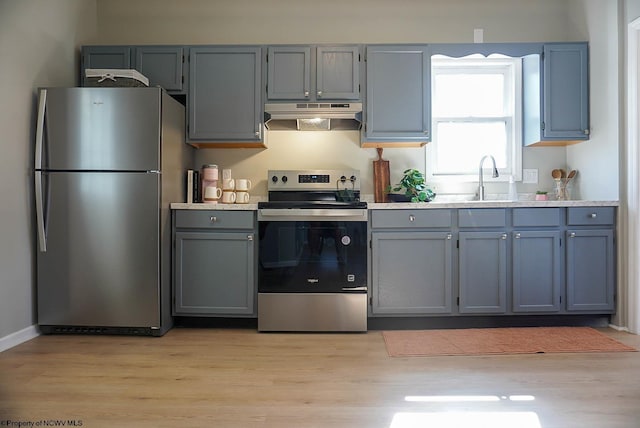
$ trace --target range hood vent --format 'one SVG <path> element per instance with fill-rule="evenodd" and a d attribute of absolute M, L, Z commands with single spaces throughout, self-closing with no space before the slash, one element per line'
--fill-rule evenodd
<path fill-rule="evenodd" d="M 270 104 L 265 104 L 265 125 L 267 129 L 274 130 L 358 130 L 361 128 L 362 116 L 362 103 L 272 103 Z"/>

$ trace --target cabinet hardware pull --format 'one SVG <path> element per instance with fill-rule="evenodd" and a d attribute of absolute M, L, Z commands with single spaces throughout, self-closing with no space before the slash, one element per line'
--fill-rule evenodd
<path fill-rule="evenodd" d="M 412 213 L 410 216 L 409 214 L 409 218 L 410 222 L 414 222 L 415 221 L 415 217 Z"/>
<path fill-rule="evenodd" d="M 317 94 L 318 97 L 322 97 L 323 92 L 322 91 L 318 91 Z"/>
<path fill-rule="evenodd" d="M 252 235 L 248 235 L 247 237 L 248 241 L 253 241 L 253 237 Z"/>
<path fill-rule="evenodd" d="M 447 240 L 451 240 L 452 238 L 452 234 L 447 234 L 446 238 Z"/>
<path fill-rule="evenodd" d="M 576 237 L 576 233 L 575 232 L 571 232 L 569 235 L 570 238 L 574 238 Z"/>
<path fill-rule="evenodd" d="M 519 239 L 521 238 L 521 234 L 520 233 L 516 233 L 515 235 L 515 239 Z"/>
<path fill-rule="evenodd" d="M 502 234 L 501 237 L 502 240 L 506 240 L 507 238 L 507 234 L 505 233 L 506 234 Z"/>
<path fill-rule="evenodd" d="M 309 97 L 310 94 L 309 91 L 305 91 L 304 94 L 305 97 Z"/>
<path fill-rule="evenodd" d="M 597 216 L 597 214 L 595 213 L 591 213 L 590 216 L 592 218 L 596 218 Z"/>
<path fill-rule="evenodd" d="M 217 222 L 217 217 L 213 216 L 210 217 L 210 222 L 215 223 L 213 222 Z"/>

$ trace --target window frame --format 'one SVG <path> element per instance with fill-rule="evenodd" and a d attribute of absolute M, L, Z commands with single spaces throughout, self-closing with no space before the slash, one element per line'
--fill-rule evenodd
<path fill-rule="evenodd" d="M 479 71 L 478 74 L 499 73 L 506 75 L 505 81 L 504 102 L 506 115 L 500 116 L 436 116 L 437 110 L 434 105 L 436 97 L 432 95 L 432 142 L 426 146 L 426 177 L 428 181 L 433 183 L 456 182 L 461 183 L 478 181 L 478 172 L 464 173 L 438 173 L 436 166 L 438 123 L 455 121 L 462 122 L 473 122 L 477 123 L 502 121 L 506 121 L 507 153 L 507 168 L 499 168 L 500 176 L 492 181 L 507 182 L 512 174 L 517 182 L 522 179 L 522 105 L 523 101 L 522 82 L 522 59 L 518 57 L 510 57 L 502 55 L 491 55 L 487 57 L 477 54 L 459 58 L 455 58 L 442 55 L 436 55 L 432 56 L 431 75 L 432 94 L 437 90 L 435 80 L 438 75 L 474 71 Z"/>

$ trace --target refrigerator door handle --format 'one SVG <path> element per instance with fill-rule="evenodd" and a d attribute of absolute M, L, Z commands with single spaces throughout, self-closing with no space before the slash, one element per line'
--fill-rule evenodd
<path fill-rule="evenodd" d="M 35 175 L 35 196 L 36 214 L 37 232 L 40 252 L 46 252 L 46 241 L 44 215 L 44 209 L 42 177 L 42 171 L 36 171 L 34 177 Z"/>
<path fill-rule="evenodd" d="M 42 169 L 42 158 L 44 138 L 44 124 L 47 93 L 47 89 L 41 89 L 39 95 L 38 109 L 37 122 L 36 134 L 35 149 L 35 169 Z"/>

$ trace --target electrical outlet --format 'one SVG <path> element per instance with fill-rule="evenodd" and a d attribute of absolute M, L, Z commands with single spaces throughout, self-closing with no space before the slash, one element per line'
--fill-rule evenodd
<path fill-rule="evenodd" d="M 522 183 L 525 184 L 538 184 L 538 169 L 523 169 L 522 172 Z"/>

